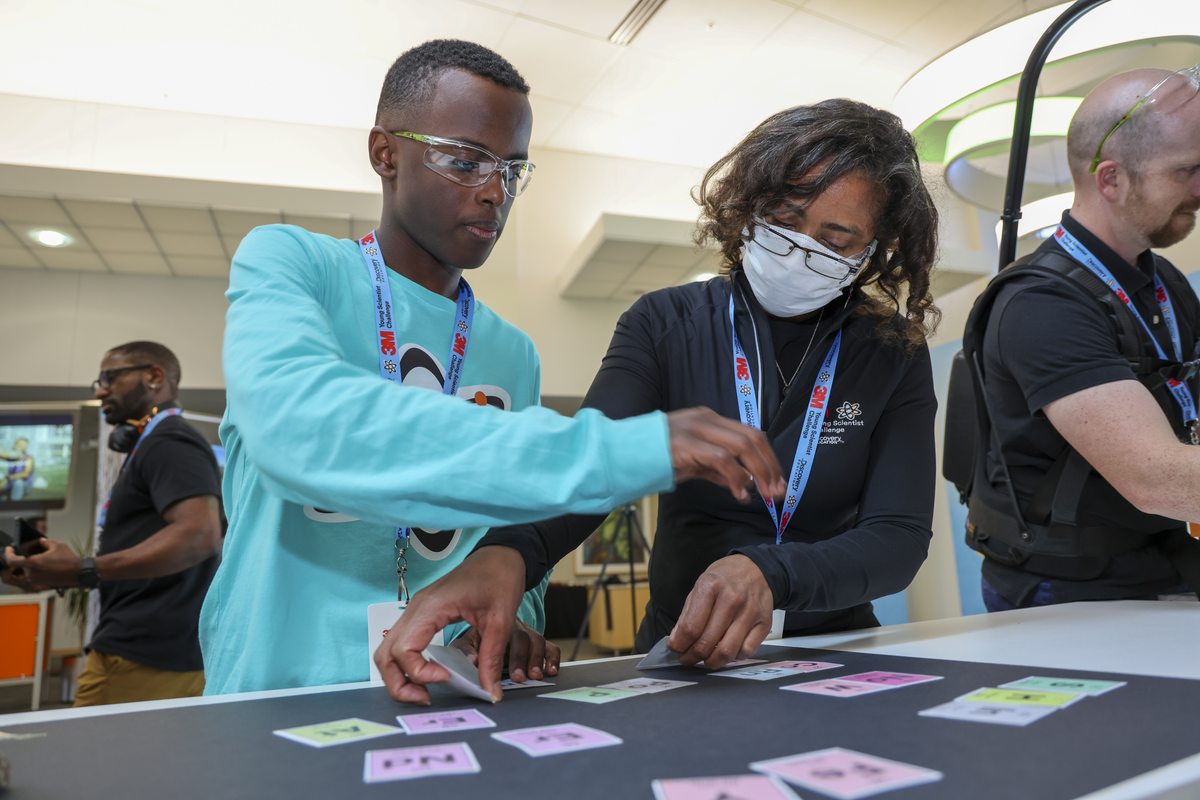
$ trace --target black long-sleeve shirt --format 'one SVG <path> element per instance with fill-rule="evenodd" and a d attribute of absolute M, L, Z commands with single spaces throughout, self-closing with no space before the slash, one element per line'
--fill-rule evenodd
<path fill-rule="evenodd" d="M 873 625 L 868 601 L 906 588 L 924 560 L 931 535 L 935 464 L 933 426 L 936 404 L 927 347 L 906 352 L 901 344 L 882 343 L 877 334 L 877 318 L 854 312 L 862 299 L 857 292 L 846 306 L 840 297 L 827 307 L 810 348 L 804 347 L 814 328 L 801 325 L 777 347 L 773 336 L 786 329 L 760 309 L 741 272 L 732 281 L 720 278 L 643 295 L 622 317 L 584 404 L 615 418 L 703 405 L 738 420 L 728 308 L 730 293 L 734 292 L 738 337 L 749 359 L 768 436 L 785 471 L 791 468 L 805 411 L 820 366 L 839 326 L 843 331 L 841 351 L 810 479 L 781 545 L 775 545 L 775 527 L 761 499 L 741 505 L 728 491 L 705 481 L 688 481 L 662 497 L 650 566 L 651 601 L 637 642 L 642 649 L 669 632 L 697 578 L 716 560 L 736 552 L 747 556 L 760 568 L 774 595 L 775 607 L 789 610 L 785 628 L 790 634 Z M 492 529 L 478 546 L 507 545 L 519 551 L 526 562 L 527 585 L 531 586 L 596 528 L 604 516 L 570 515 L 537 523 Z M 780 369 L 790 378 L 805 349 L 810 350 L 786 397 L 773 359 L 782 351 Z"/>

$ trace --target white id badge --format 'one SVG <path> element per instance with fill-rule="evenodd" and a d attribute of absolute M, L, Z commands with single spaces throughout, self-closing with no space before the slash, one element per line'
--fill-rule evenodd
<path fill-rule="evenodd" d="M 781 639 L 783 635 L 786 611 L 781 609 L 774 609 L 772 613 L 772 621 L 771 628 L 766 638 L 768 640 Z"/>
<path fill-rule="evenodd" d="M 381 643 L 391 627 L 404 612 L 404 608 L 398 600 L 368 605 L 367 623 L 368 627 L 368 650 L 367 655 L 370 672 L 370 683 L 382 686 L 383 681 L 373 657 L 376 650 Z M 439 645 L 444 645 L 444 636 L 442 631 L 438 631 L 430 644 Z"/>

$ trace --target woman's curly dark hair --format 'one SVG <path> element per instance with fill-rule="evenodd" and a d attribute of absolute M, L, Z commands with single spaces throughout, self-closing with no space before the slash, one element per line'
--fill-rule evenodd
<path fill-rule="evenodd" d="M 727 271 L 740 263 L 745 231 L 753 232 L 754 221 L 786 197 L 814 198 L 841 177 L 857 171 L 877 182 L 885 192 L 876 229 L 877 249 L 856 285 L 870 288 L 863 312 L 880 318 L 879 335 L 885 339 L 902 339 L 908 347 L 916 346 L 935 328 L 940 316 L 928 289 L 937 251 L 938 213 L 922 178 L 914 141 L 895 115 L 849 99 L 833 99 L 807 106 L 798 106 L 772 115 L 708 170 L 694 196 L 702 208 L 696 239 L 701 246 L 713 241 L 720 247 Z M 893 321 L 900 313 L 903 321 L 898 327 Z"/>

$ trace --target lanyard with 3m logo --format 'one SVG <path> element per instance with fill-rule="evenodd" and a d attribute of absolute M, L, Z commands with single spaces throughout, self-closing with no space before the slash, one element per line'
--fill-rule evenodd
<path fill-rule="evenodd" d="M 1128 295 L 1113 275 L 1094 254 L 1060 224 L 1054 234 L 1056 240 L 1065 251 L 1107 285 L 1141 325 L 1154 345 L 1158 356 L 1162 361 L 1168 361 L 1168 357 Z M 1195 402 L 1185 382 L 1169 377 L 1166 382 L 1169 390 L 1180 408 L 1184 424 L 1188 431 L 1191 444 L 1200 444 L 1200 437 L 1197 432 L 1197 412 Z M 1183 361 L 1182 345 L 1176 316 L 1169 295 L 1156 272 L 1154 278 L 1156 302 L 1159 306 L 1172 341 L 1176 361 Z"/>
<path fill-rule="evenodd" d="M 388 278 L 388 269 L 384 263 L 374 230 L 359 241 L 360 250 L 374 289 L 372 299 L 373 313 L 376 319 L 376 336 L 375 345 L 378 354 L 380 374 L 384 379 L 399 383 L 401 378 L 397 356 L 392 300 Z M 443 393 L 452 397 L 456 396 L 465 360 L 473 321 L 474 303 L 473 293 L 466 280 L 460 276 L 455 319 L 450 338 L 450 349 Z M 406 555 L 411 531 L 407 526 L 399 526 L 396 531 L 395 539 L 398 598 L 402 604 L 407 604 L 410 595 L 405 581 L 407 569 Z"/>
<path fill-rule="evenodd" d="M 781 544 L 784 530 L 794 515 L 807 484 L 819 442 L 820 433 L 835 375 L 842 334 L 840 328 L 820 367 L 805 414 L 791 470 L 782 512 L 777 511 L 773 498 L 762 496 L 776 529 L 776 543 Z M 757 399 L 746 356 L 738 338 L 734 321 L 734 299 L 731 291 L 729 306 L 733 354 L 733 372 L 739 412 L 742 423 L 751 427 L 760 428 Z"/>

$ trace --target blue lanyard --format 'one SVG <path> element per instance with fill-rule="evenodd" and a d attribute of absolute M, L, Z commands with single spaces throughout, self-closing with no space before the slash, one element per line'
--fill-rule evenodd
<path fill-rule="evenodd" d="M 183 408 L 173 407 L 159 412 L 153 417 L 142 431 L 135 445 L 122 464 L 119 474 L 130 464 L 137 453 L 141 443 L 145 440 L 160 422 L 170 416 L 175 416 L 183 413 Z M 108 495 L 98 515 L 97 522 L 102 529 L 106 522 L 109 505 L 111 501 L 112 489 L 110 488 Z"/>
<path fill-rule="evenodd" d="M 1159 359 L 1166 361 L 1168 357 L 1128 295 L 1110 271 L 1075 237 L 1060 224 L 1054 235 L 1059 245 L 1076 260 L 1112 289 L 1115 294 L 1141 325 L 1154 345 Z M 1181 340 L 1176 315 L 1164 284 L 1155 271 L 1154 278 L 1155 296 L 1172 341 L 1176 361 L 1183 361 Z M 1171 393 L 1181 410 L 1185 426 L 1192 430 L 1197 420 L 1196 404 L 1185 383 L 1169 377 L 1166 382 Z"/>
<path fill-rule="evenodd" d="M 402 379 L 399 369 L 392 300 L 387 268 L 382 259 L 374 230 L 359 241 L 360 250 L 373 285 L 373 305 L 376 324 L 375 346 L 378 352 L 380 375 L 386 380 L 399 383 Z M 469 342 L 475 304 L 472 290 L 465 279 L 460 277 L 455 321 L 451 333 L 447 372 L 442 393 L 452 397 L 457 394 Z M 407 567 L 405 557 L 411 533 L 409 526 L 399 526 L 396 531 L 397 572 L 400 584 L 399 599 L 406 604 L 408 597 L 405 576 Z"/>
<path fill-rule="evenodd" d="M 794 515 L 807 484 L 819 442 L 822 424 L 834 381 L 842 334 L 839 329 L 820 367 L 805 414 L 791 470 L 782 513 L 778 512 L 773 499 L 763 496 L 764 502 L 776 528 L 776 543 L 781 544 L 784 531 Z M 734 300 L 731 292 L 729 304 L 733 354 L 733 373 L 740 418 L 744 425 L 761 429 L 757 396 L 751 377 L 748 360 L 738 338 L 734 321 Z"/>

